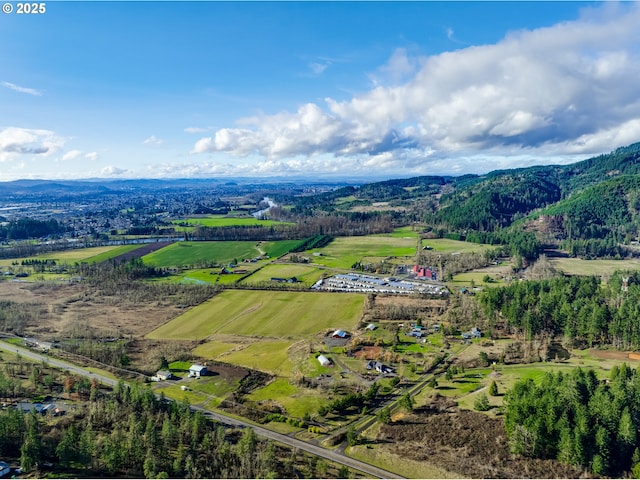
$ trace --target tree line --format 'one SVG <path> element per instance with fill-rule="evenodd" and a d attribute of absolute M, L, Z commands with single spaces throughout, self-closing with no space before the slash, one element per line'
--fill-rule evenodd
<path fill-rule="evenodd" d="M 129 386 L 120 382 L 111 394 L 97 391 L 95 384 L 91 388 L 93 393 L 87 405 L 78 404 L 70 417 L 44 423 L 43 417 L 34 410 L 26 415 L 16 409 L 0 410 L 0 455 L 7 457 L 20 457 L 20 463 L 25 473 L 41 473 L 42 466 L 48 462 L 54 463 L 56 472 L 84 476 L 168 478 L 290 478 L 302 475 L 294 455 L 290 455 L 270 442 L 259 440 L 251 428 L 230 432 L 221 425 L 207 420 L 201 412 L 193 412 L 187 402 L 169 402 L 155 396 L 150 388 L 136 384 Z"/>
<path fill-rule="evenodd" d="M 628 273 L 616 272 L 605 286 L 601 286 L 600 277 L 559 277 L 547 280 L 520 282 L 515 282 L 507 286 L 488 288 L 479 294 L 478 298 L 491 327 L 499 326 L 515 329 L 524 333 L 529 339 L 540 333 L 563 335 L 567 343 L 582 342 L 589 345 L 611 345 L 617 348 L 640 348 L 640 325 L 637 320 L 640 315 L 640 275 L 636 272 Z"/>
<path fill-rule="evenodd" d="M 294 224 L 278 224 L 266 226 L 237 226 L 211 227 L 197 226 L 193 233 L 188 234 L 189 239 L 194 240 L 238 241 L 243 240 L 253 241 L 264 240 L 270 241 L 281 240 L 302 239 L 314 236 L 356 236 L 391 232 L 396 226 L 393 216 L 385 214 L 351 214 L 349 215 L 331 215 L 316 217 L 307 217 Z"/>
<path fill-rule="evenodd" d="M 59 235 L 69 231 L 68 227 L 54 219 L 46 220 L 42 221 L 28 218 L 22 218 L 17 220 L 12 220 L 4 225 L 0 225 L 0 241 L 23 240 L 44 237 L 50 235 Z"/>
<path fill-rule="evenodd" d="M 552 458 L 584 469 L 596 475 L 625 477 L 632 473 L 634 479 L 640 475 L 640 456 L 638 432 L 640 425 L 640 371 L 631 369 L 625 364 L 613 368 L 608 381 L 601 381 L 593 370 L 574 369 L 570 373 L 546 372 L 539 386 L 531 379 L 518 381 L 505 397 L 505 424 L 511 451 L 516 454 L 539 458 Z"/>

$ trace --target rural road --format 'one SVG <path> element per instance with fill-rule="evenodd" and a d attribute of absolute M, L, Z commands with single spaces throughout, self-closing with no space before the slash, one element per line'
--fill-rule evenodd
<path fill-rule="evenodd" d="M 65 361 L 52 358 L 49 356 L 37 353 L 22 347 L 0 341 L 0 350 L 4 350 L 12 353 L 21 355 L 23 357 L 40 362 L 44 362 L 53 367 L 71 372 L 78 375 L 94 378 L 98 381 L 106 385 L 115 386 L 118 382 L 118 380 L 97 373 L 93 373 L 88 370 Z"/>
<path fill-rule="evenodd" d="M 328 450 L 301 440 L 284 435 L 244 421 L 198 407 L 192 406 L 192 410 L 201 412 L 207 417 L 224 424 L 236 427 L 251 427 L 257 435 L 307 452 L 360 471 L 372 477 L 383 478 L 405 478 L 398 475 L 349 457 L 337 451 Z M 65 361 L 58 360 L 29 350 L 18 346 L 0 341 L 0 350 L 4 350 L 38 362 L 45 362 L 49 365 L 79 375 L 94 378 L 103 384 L 113 386 L 117 384 L 119 380 L 94 373 Z"/>

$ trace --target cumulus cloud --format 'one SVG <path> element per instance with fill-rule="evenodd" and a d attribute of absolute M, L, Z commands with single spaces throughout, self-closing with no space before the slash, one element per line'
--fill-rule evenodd
<path fill-rule="evenodd" d="M 97 152 L 90 152 L 86 154 L 85 153 L 85 158 L 91 161 L 95 161 L 97 160 L 99 156 Z"/>
<path fill-rule="evenodd" d="M 39 90 L 31 88 L 23 87 L 9 82 L 3 81 L 1 85 L 14 91 L 27 94 L 34 96 L 42 96 L 43 92 Z"/>
<path fill-rule="evenodd" d="M 143 141 L 144 145 L 160 145 L 164 143 L 164 140 L 157 138 L 154 134 Z"/>
<path fill-rule="evenodd" d="M 342 165 L 347 157 L 354 159 L 354 166 L 369 168 L 365 156 L 387 168 L 392 164 L 409 166 L 416 172 L 445 158 L 476 158 L 482 163 L 481 155 L 490 153 L 492 157 L 519 160 L 542 154 L 555 161 L 572 155 L 599 153 L 640 139 L 640 90 L 636 87 L 640 73 L 640 7 L 636 4 L 623 4 L 587 11 L 580 19 L 534 30 L 513 31 L 497 44 L 470 47 L 427 57 L 410 58 L 403 49 L 396 50 L 386 64 L 377 70 L 373 89 L 345 101 L 326 98 L 323 104 L 308 103 L 293 111 L 242 119 L 235 127 L 223 128 L 195 143 L 191 153 L 225 152 L 237 156 L 258 155 L 268 161 L 279 161 L 293 157 L 339 157 Z"/>
<path fill-rule="evenodd" d="M 369 78 L 374 85 L 397 84 L 406 80 L 415 73 L 417 66 L 417 58 L 410 58 L 405 48 L 399 48 L 395 50 L 386 64 L 378 68 L 376 72 L 369 75 Z"/>
<path fill-rule="evenodd" d="M 15 158 L 21 155 L 39 155 L 46 156 L 56 152 L 63 147 L 65 140 L 57 135 L 52 131 L 39 129 L 28 129 L 16 127 L 8 127 L 0 130 L 0 161 L 7 161 Z"/>
<path fill-rule="evenodd" d="M 112 165 L 111 165 L 101 169 L 100 174 L 100 176 L 105 177 L 116 177 L 121 176 L 129 172 L 125 169 L 120 168 Z"/>

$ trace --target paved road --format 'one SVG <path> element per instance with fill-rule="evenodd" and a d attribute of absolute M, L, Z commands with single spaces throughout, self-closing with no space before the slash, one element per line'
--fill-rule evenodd
<path fill-rule="evenodd" d="M 201 411 L 207 417 L 224 424 L 236 427 L 251 427 L 260 436 L 313 454 L 360 471 L 373 477 L 384 478 L 405 478 L 398 475 L 349 457 L 337 451 L 331 451 L 298 439 L 294 438 L 215 412 L 198 407 L 192 406 L 193 410 Z M 0 341 L 0 349 L 13 353 L 18 353 L 23 357 L 39 362 L 43 361 L 54 367 L 79 375 L 97 379 L 100 383 L 113 386 L 117 384 L 118 380 L 94 373 L 65 361 L 58 360 L 18 346 Z"/>
<path fill-rule="evenodd" d="M 40 362 L 44 362 L 56 368 L 68 371 L 78 375 L 94 378 L 98 381 L 106 385 L 115 386 L 119 380 L 96 373 L 93 373 L 86 369 L 65 361 L 53 358 L 15 345 L 0 341 L 0 350 L 4 350 L 15 354 L 19 354 L 23 357 Z"/>

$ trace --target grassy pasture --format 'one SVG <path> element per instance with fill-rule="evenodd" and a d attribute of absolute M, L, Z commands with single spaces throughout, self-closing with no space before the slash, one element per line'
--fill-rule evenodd
<path fill-rule="evenodd" d="M 147 279 L 146 281 L 152 283 L 171 283 L 214 284 L 218 283 L 224 285 L 230 285 L 235 283 L 248 273 L 236 274 L 220 274 L 221 267 L 213 269 L 185 269 L 179 273 L 161 277 Z M 253 269 L 244 263 L 240 268 L 248 267 L 246 272 L 251 272 Z M 256 264 L 249 264 L 255 268 Z"/>
<path fill-rule="evenodd" d="M 388 236 L 375 236 L 344 237 L 335 238 L 328 246 L 318 249 L 313 249 L 310 253 L 320 252 L 323 256 L 312 256 L 312 262 L 332 268 L 349 269 L 356 262 L 366 258 L 372 261 L 379 261 L 387 257 L 413 257 L 416 252 L 416 243 L 415 238 L 411 238 Z"/>
<path fill-rule="evenodd" d="M 173 220 L 171 223 L 178 226 L 185 224 L 189 226 L 218 227 L 241 226 L 269 226 L 283 223 L 272 220 L 263 220 L 252 217 L 229 217 L 225 215 L 209 215 L 211 216 L 189 218 Z"/>
<path fill-rule="evenodd" d="M 243 345 L 240 343 L 233 343 L 214 340 L 200 345 L 193 350 L 193 354 L 200 357 L 211 359 L 216 359 L 221 355 L 225 354 Z"/>
<path fill-rule="evenodd" d="M 293 364 L 288 357 L 287 349 L 295 342 L 288 340 L 269 340 L 265 339 L 258 342 L 250 344 L 244 348 L 235 350 L 218 355 L 217 359 L 224 362 L 266 372 L 280 376 L 287 377 L 291 375 Z"/>
<path fill-rule="evenodd" d="M 246 258 L 251 258 L 259 256 L 260 252 L 256 247 L 256 242 L 250 242 L 246 241 L 238 242 L 217 242 L 178 242 L 142 257 L 145 263 L 158 267 L 171 267 L 183 265 L 191 265 L 203 262 L 230 263 L 235 259 L 240 260 Z"/>
<path fill-rule="evenodd" d="M 245 241 L 220 241 L 198 242 L 178 242 L 142 257 L 145 263 L 158 267 L 172 267 L 184 265 L 192 265 L 204 262 L 212 262 L 224 264 L 237 260 L 250 259 L 265 254 L 271 257 L 277 257 L 282 255 L 299 244 L 301 240 L 286 240 L 284 241 L 263 242 Z"/>
<path fill-rule="evenodd" d="M 280 241 L 271 241 L 259 242 L 258 248 L 268 255 L 273 258 L 277 258 L 287 253 L 302 243 L 303 240 L 284 240 Z"/>
<path fill-rule="evenodd" d="M 423 247 L 428 245 L 434 251 L 447 254 L 456 253 L 460 253 L 483 252 L 497 247 L 492 245 L 467 242 L 442 238 L 437 239 L 424 239 L 422 242 Z"/>
<path fill-rule="evenodd" d="M 202 339 L 216 333 L 222 333 L 251 336 L 288 337 L 314 334 L 325 329 L 334 328 L 352 329 L 362 313 L 365 296 L 356 294 L 295 292 L 227 290 L 208 301 L 196 307 L 147 335 L 150 339 Z"/>
<path fill-rule="evenodd" d="M 242 283 L 246 283 L 250 284 L 268 281 L 273 277 L 286 278 L 296 277 L 298 280 L 306 285 L 311 286 L 322 276 L 323 270 L 310 266 L 295 264 L 271 264 L 264 267 L 245 279 Z"/>
<path fill-rule="evenodd" d="M 247 396 L 248 400 L 257 401 L 271 400 L 282 405 L 285 409 L 288 415 L 298 418 L 304 417 L 305 413 L 312 414 L 316 412 L 326 401 L 322 397 L 317 395 L 317 391 L 304 389 L 291 385 L 287 378 L 278 378 L 264 387 L 256 390 Z"/>
<path fill-rule="evenodd" d="M 384 237 L 403 238 L 403 239 L 410 238 L 417 240 L 418 236 L 419 236 L 419 232 L 415 230 L 410 226 L 396 228 L 393 232 L 385 234 L 377 234 L 372 236 L 380 237 Z"/>
<path fill-rule="evenodd" d="M 593 275 L 611 275 L 617 270 L 636 270 L 640 269 L 640 259 L 611 260 L 607 259 L 593 260 L 587 260 L 576 258 L 562 258 L 550 257 L 549 260 L 556 269 L 570 275 L 588 276 Z"/>

